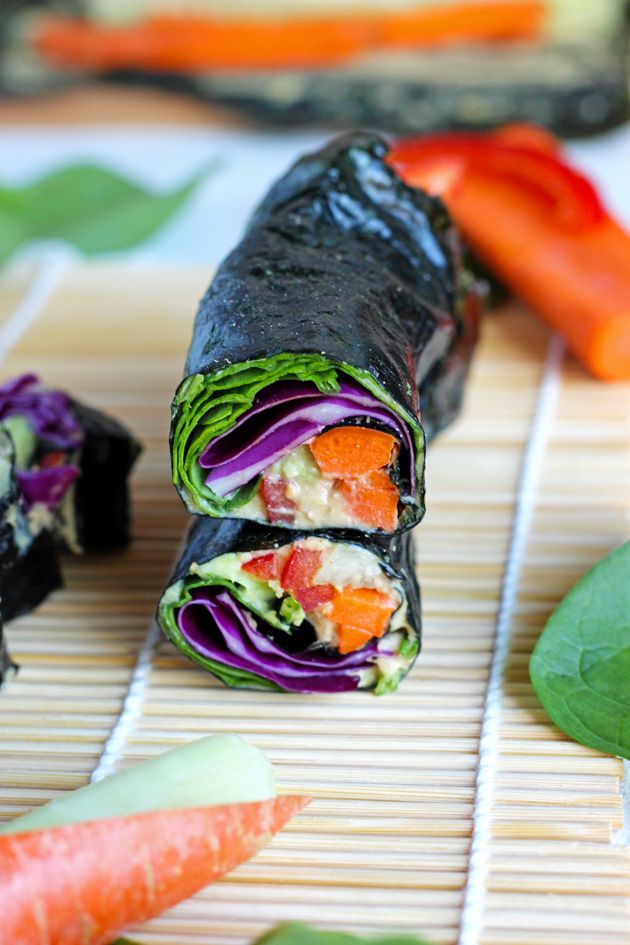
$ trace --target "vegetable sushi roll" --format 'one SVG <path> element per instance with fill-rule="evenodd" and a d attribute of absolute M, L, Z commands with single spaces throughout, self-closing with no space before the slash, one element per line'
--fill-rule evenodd
<path fill-rule="evenodd" d="M 254 214 L 244 238 L 219 269 L 198 310 L 183 381 L 173 402 L 171 437 L 173 480 L 190 512 L 217 517 L 230 516 L 302 529 L 339 528 L 391 534 L 412 527 L 424 512 L 424 435 L 418 411 L 418 390 L 434 367 L 445 363 L 461 336 L 464 295 L 460 283 L 460 256 L 457 238 L 442 202 L 406 186 L 384 161 L 388 146 L 378 136 L 356 133 L 339 137 L 321 151 L 301 159 L 272 189 Z"/>
<path fill-rule="evenodd" d="M 314 535 L 306 530 L 290 533 L 244 521 L 201 518 L 191 528 L 186 548 L 158 606 L 158 622 L 178 649 L 231 687 L 276 690 L 303 693 L 374 689 L 379 694 L 394 690 L 411 667 L 420 648 L 420 597 L 415 575 L 412 539 L 409 531 L 388 541 L 353 537 L 337 533 Z"/>
<path fill-rule="evenodd" d="M 141 447 L 124 427 L 115 420 L 72 400 L 62 392 L 43 387 L 36 376 L 28 374 L 0 386 L 0 586 L 3 618 L 10 620 L 34 609 L 54 590 L 63 585 L 56 550 L 62 547 L 75 553 L 124 547 L 129 541 L 129 509 L 127 477 Z"/>

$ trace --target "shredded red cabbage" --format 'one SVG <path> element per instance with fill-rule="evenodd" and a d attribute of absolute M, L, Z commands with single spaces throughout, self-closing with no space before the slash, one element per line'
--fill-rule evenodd
<path fill-rule="evenodd" d="M 82 442 L 82 431 L 72 411 L 69 398 L 62 392 L 41 387 L 38 376 L 34 374 L 25 374 L 0 386 L 0 422 L 10 416 L 19 415 L 26 417 L 37 439 L 60 449 L 68 450 L 77 448 Z"/>
<path fill-rule="evenodd" d="M 198 464 L 205 470 L 210 470 L 205 482 L 218 496 L 225 497 L 250 481 L 279 459 L 320 433 L 327 427 L 351 418 L 371 418 L 386 424 L 406 447 L 410 466 L 409 475 L 411 494 L 415 496 L 415 452 L 412 439 L 406 425 L 399 416 L 361 386 L 349 380 L 342 380 L 339 393 L 330 395 L 322 394 L 314 384 L 306 382 L 281 382 L 271 385 L 259 393 L 254 403 L 229 430 L 214 439 L 201 454 Z"/>
<path fill-rule="evenodd" d="M 83 432 L 72 411 L 69 398 L 62 392 L 41 387 L 38 376 L 34 374 L 25 374 L 0 386 L 0 422 L 11 416 L 24 416 L 37 439 L 43 444 L 66 452 L 75 450 L 82 444 Z M 36 504 L 44 504 L 50 511 L 58 507 L 67 491 L 80 475 L 80 468 L 74 464 L 67 463 L 34 470 L 17 470 L 16 475 L 21 494 L 22 503 L 27 510 Z"/>
<path fill-rule="evenodd" d="M 254 616 L 232 597 L 224 587 L 195 588 L 191 593 L 192 598 L 177 611 L 178 626 L 185 640 L 197 653 L 222 665 L 249 672 L 272 682 L 287 691 L 303 693 L 318 692 L 337 692 L 358 689 L 360 681 L 360 672 L 371 667 L 380 648 L 377 640 L 373 640 L 360 650 L 347 655 L 337 655 L 321 650 L 309 650 L 295 654 L 288 653 L 259 630 Z"/>

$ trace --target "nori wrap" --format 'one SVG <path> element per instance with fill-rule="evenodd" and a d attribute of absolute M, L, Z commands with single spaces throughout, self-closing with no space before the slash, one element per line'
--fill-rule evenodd
<path fill-rule="evenodd" d="M 174 397 L 171 437 L 173 480 L 190 512 L 218 517 L 226 515 L 265 519 L 264 506 L 275 524 L 302 527 L 380 528 L 388 533 L 412 527 L 424 512 L 424 435 L 418 413 L 418 389 L 436 365 L 443 364 L 461 337 L 463 304 L 459 242 L 443 203 L 407 186 L 385 162 L 388 146 L 381 137 L 363 132 L 340 136 L 320 151 L 304 157 L 274 185 L 253 216 L 244 238 L 219 269 L 198 310 L 185 369 L 186 376 Z M 275 517 L 265 495 L 259 498 L 267 462 L 283 456 L 274 424 L 280 411 L 288 451 L 298 447 L 327 426 L 353 424 L 389 430 L 398 440 L 398 466 L 390 472 L 399 496 L 398 514 L 390 527 L 359 520 Z M 328 424 L 295 401 L 306 397 L 330 418 Z M 253 429 L 251 449 L 242 434 Z"/>
<path fill-rule="evenodd" d="M 288 532 L 240 520 L 200 518 L 192 525 L 185 549 L 158 607 L 157 618 L 164 632 L 180 651 L 231 687 L 307 693 L 370 689 L 379 694 L 394 690 L 417 656 L 421 643 L 420 594 L 415 575 L 413 542 L 410 531 L 386 540 L 335 531 L 327 534 L 298 531 Z M 355 626 L 344 626 L 351 612 Z"/>
<path fill-rule="evenodd" d="M 58 558 L 59 549 L 76 552 L 122 548 L 129 542 L 129 507 L 127 477 L 141 447 L 127 430 L 115 420 L 72 400 L 61 392 L 40 386 L 36 375 L 24 375 L 0 386 L 0 460 L 3 488 L 0 498 L 0 589 L 3 619 L 11 620 L 32 610 L 63 583 Z"/>
<path fill-rule="evenodd" d="M 10 621 L 36 608 L 52 592 L 62 586 L 62 578 L 52 537 L 47 531 L 34 532 L 35 524 L 29 520 L 21 502 L 20 492 L 15 469 L 15 449 L 13 441 L 8 432 L 0 425 L 0 594 L 1 620 Z"/>

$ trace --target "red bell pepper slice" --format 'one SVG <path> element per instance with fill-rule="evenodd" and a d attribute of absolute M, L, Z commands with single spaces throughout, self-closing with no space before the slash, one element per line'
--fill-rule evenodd
<path fill-rule="evenodd" d="M 262 581 L 269 581 L 278 579 L 279 573 L 277 558 L 275 552 L 270 552 L 257 555 L 255 557 L 241 565 L 241 569 L 256 578 Z"/>
<path fill-rule="evenodd" d="M 266 507 L 270 521 L 292 524 L 295 516 L 296 505 L 287 495 L 288 482 L 283 479 L 276 479 L 266 478 L 261 481 L 260 490 L 261 496 Z"/>

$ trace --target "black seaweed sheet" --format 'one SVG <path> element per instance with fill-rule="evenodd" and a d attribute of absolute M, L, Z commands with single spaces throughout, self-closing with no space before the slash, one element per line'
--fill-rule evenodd
<path fill-rule="evenodd" d="M 79 462 L 81 474 L 74 487 L 74 509 L 76 538 L 83 551 L 98 551 L 113 550 L 127 546 L 130 539 L 130 518 L 128 476 L 141 450 L 141 446 L 128 430 L 114 418 L 75 401 L 71 404 L 73 412 L 82 428 L 84 435 Z"/>
<path fill-rule="evenodd" d="M 198 310 L 185 370 L 187 375 L 212 373 L 229 365 L 284 353 L 323 353 L 329 358 L 369 372 L 406 411 L 417 412 L 417 385 L 450 347 L 458 327 L 459 242 L 443 202 L 407 186 L 384 162 L 389 145 L 377 135 L 357 131 L 337 138 L 320 151 L 302 158 L 271 190 L 253 216 L 243 240 L 221 265 Z"/>
<path fill-rule="evenodd" d="M 325 538 L 332 542 L 352 544 L 372 552 L 379 560 L 388 575 L 399 580 L 405 591 L 409 607 L 408 616 L 409 624 L 413 630 L 420 650 L 422 633 L 420 588 L 416 576 L 415 553 L 412 531 L 407 531 L 389 538 L 332 530 L 307 531 L 293 530 L 289 532 L 247 520 L 200 517 L 195 519 L 189 531 L 184 550 L 167 585 L 171 586 L 188 575 L 192 563 L 202 564 L 229 552 L 262 551 L 281 547 L 304 538 Z"/>
<path fill-rule="evenodd" d="M 0 686 L 5 682 L 10 672 L 17 670 L 17 666 L 13 662 L 10 657 L 7 646 L 1 616 L 0 618 Z"/>

